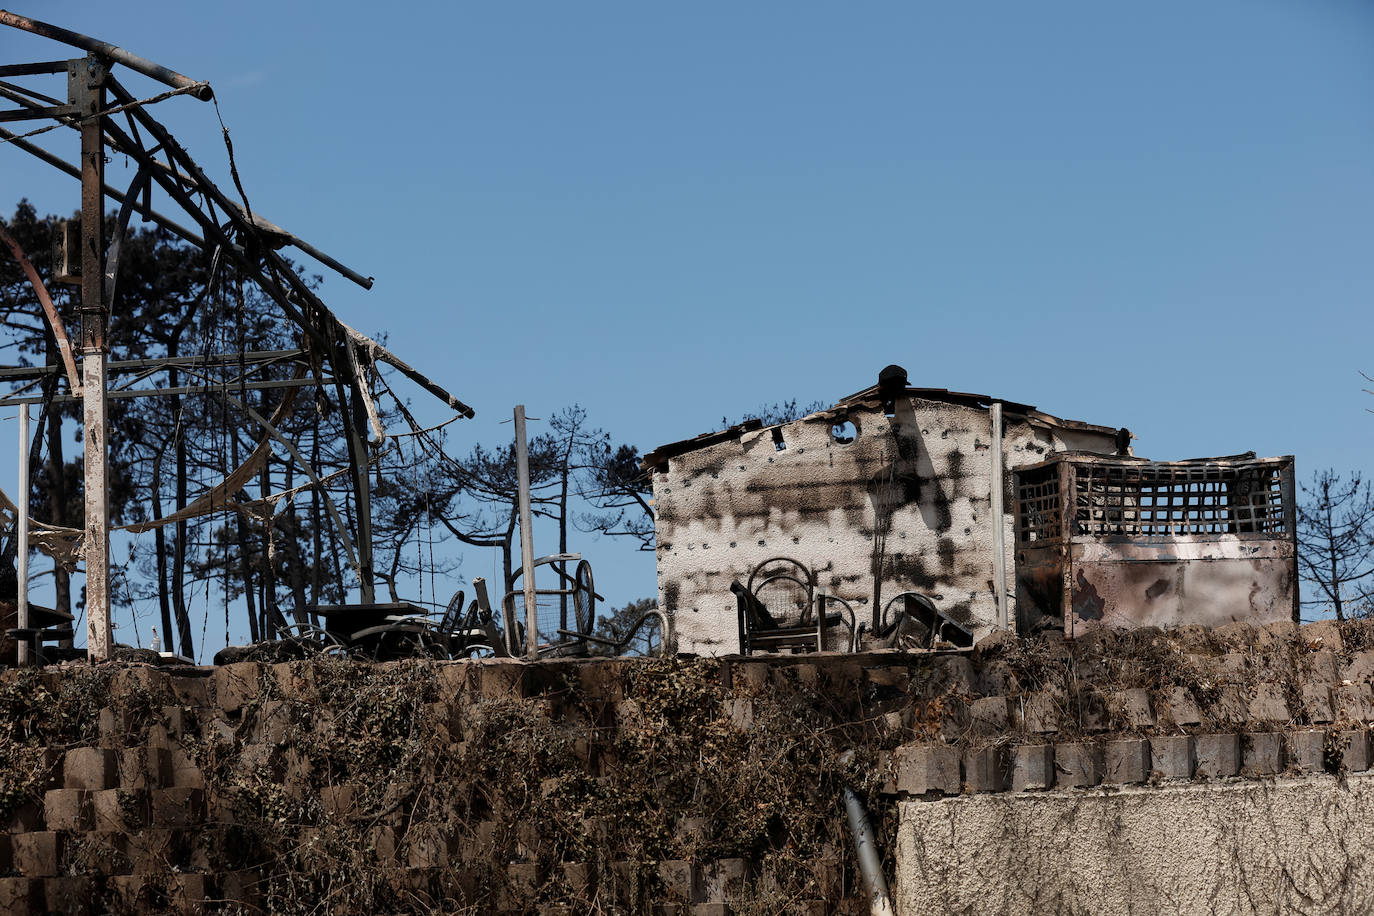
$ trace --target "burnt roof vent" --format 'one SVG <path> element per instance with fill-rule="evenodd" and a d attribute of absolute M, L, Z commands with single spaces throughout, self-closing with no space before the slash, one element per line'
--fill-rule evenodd
<path fill-rule="evenodd" d="M 892 364 L 881 370 L 878 377 L 878 384 L 881 390 L 886 392 L 908 388 L 908 373 L 901 365 Z"/>
<path fill-rule="evenodd" d="M 904 368 L 893 363 L 881 370 L 878 379 L 879 394 L 882 400 L 884 415 L 890 418 L 895 416 L 896 396 L 908 388 L 908 375 Z"/>
<path fill-rule="evenodd" d="M 907 389 L 907 371 L 899 365 L 890 365 L 878 374 L 878 397 L 882 397 L 882 415 L 890 418 L 897 415 L 897 396 Z"/>

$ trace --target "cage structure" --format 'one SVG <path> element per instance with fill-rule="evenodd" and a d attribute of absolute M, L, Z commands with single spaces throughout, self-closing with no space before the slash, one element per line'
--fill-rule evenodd
<path fill-rule="evenodd" d="M 1126 628 L 1196 624 L 1214 626 L 1237 620 L 1258 624 L 1299 618 L 1293 456 L 1258 459 L 1253 454 L 1169 462 L 1071 452 L 1012 472 L 1015 513 L 1017 627 L 1022 634 L 1060 626 L 1070 638 L 1094 627 Z"/>

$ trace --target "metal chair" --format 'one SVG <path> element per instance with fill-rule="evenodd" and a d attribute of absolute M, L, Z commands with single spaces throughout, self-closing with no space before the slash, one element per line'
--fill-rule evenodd
<path fill-rule="evenodd" d="M 660 639 L 658 655 L 665 656 L 676 650 L 671 618 L 660 609 L 654 608 L 640 615 L 626 632 L 624 637 L 618 640 L 587 634 L 578 634 L 559 629 L 558 633 L 571 637 L 578 637 L 602 645 L 610 647 L 612 655 L 619 656 L 634 641 L 642 627 L 651 619 L 658 619 Z"/>
<path fill-rule="evenodd" d="M 748 577 L 748 586 L 734 580 L 730 587 L 736 598 L 741 655 L 747 656 L 759 652 L 775 653 L 825 651 L 830 627 L 845 621 L 842 613 L 829 613 L 828 604 L 836 601 L 849 612 L 850 639 L 846 648 L 853 651 L 856 633 L 853 610 L 848 603 L 817 588 L 817 578 L 813 571 L 799 561 L 786 557 L 775 557 L 758 564 Z M 804 597 L 795 623 L 788 623 L 786 616 L 775 616 L 760 597 L 760 593 L 777 582 L 789 582 L 799 588 Z"/>
<path fill-rule="evenodd" d="M 935 648 L 937 642 L 946 642 L 958 648 L 967 648 L 973 645 L 973 632 L 939 610 L 932 598 L 919 593 L 908 591 L 893 596 L 884 606 L 879 627 L 873 631 L 874 638 L 888 641 L 891 648 L 910 648 L 927 650 Z M 903 632 L 903 624 L 915 624 Z M 899 601 L 902 605 L 894 613 L 893 608 Z"/>
<path fill-rule="evenodd" d="M 532 568 L 551 567 L 558 575 L 562 584 L 559 588 L 535 588 L 535 597 L 566 596 L 571 599 L 574 628 L 567 627 L 568 621 L 561 614 L 558 625 L 547 627 L 547 633 L 563 636 L 562 640 L 551 640 L 538 646 L 538 655 L 586 655 L 587 639 L 595 620 L 595 602 L 603 598 L 595 590 L 590 563 L 577 553 L 546 555 L 533 561 Z M 523 655 L 525 624 L 516 608 L 522 608 L 523 588 L 519 587 L 524 569 L 517 569 L 510 575 L 502 602 L 507 651 L 513 656 Z M 576 563 L 573 575 L 566 574 L 564 566 L 569 563 Z"/>

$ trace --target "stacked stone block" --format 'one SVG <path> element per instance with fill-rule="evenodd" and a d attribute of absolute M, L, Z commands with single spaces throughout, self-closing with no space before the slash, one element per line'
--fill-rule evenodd
<path fill-rule="evenodd" d="M 272 789 L 274 797 L 329 824 L 352 824 L 380 882 L 412 901 L 466 900 L 495 912 L 565 912 L 558 894 L 667 913 L 726 913 L 734 901 L 762 898 L 786 879 L 760 861 L 707 854 L 711 819 L 682 815 L 663 827 L 672 837 L 669 856 L 645 862 L 611 856 L 602 865 L 559 846 L 548 833 L 510 810 L 484 809 L 480 798 L 456 798 L 428 821 L 374 803 L 385 788 L 321 769 L 296 740 L 347 709 L 323 704 L 312 665 L 239 663 L 208 669 L 119 669 L 83 743 L 46 750 L 42 784 L 7 812 L 0 839 L 0 912 L 190 912 L 267 905 L 270 877 L 241 846 L 239 801 L 223 792 L 222 763 Z M 815 707 L 856 734 L 855 785 L 870 777 L 889 794 L 928 799 L 991 792 L 1143 790 L 1193 780 L 1260 779 L 1363 773 L 1370 770 L 1374 693 L 1374 640 L 1346 646 L 1342 629 L 1320 625 L 1287 632 L 1282 627 L 1132 636 L 1108 652 L 1109 644 L 990 640 L 968 653 L 921 657 L 895 653 L 702 660 L 721 688 L 710 714 L 723 732 L 748 737 L 763 727 L 771 698 L 783 696 Z M 642 661 L 430 662 L 438 693 L 427 709 L 432 741 L 455 747 L 490 739 L 488 717 L 518 708 L 521 720 L 543 722 L 567 744 L 575 770 L 538 783 L 539 795 L 556 796 L 574 779 L 615 787 L 625 746 L 653 716 L 626 690 Z M 862 911 L 850 847 L 843 841 L 808 852 L 810 899 L 796 901 L 796 912 Z M 579 828 L 594 846 L 609 847 L 615 824 L 609 815 L 589 814 Z M 816 798 L 816 812 L 840 821 L 835 798 Z M 44 672 L 44 684 L 61 684 L 62 670 Z"/>

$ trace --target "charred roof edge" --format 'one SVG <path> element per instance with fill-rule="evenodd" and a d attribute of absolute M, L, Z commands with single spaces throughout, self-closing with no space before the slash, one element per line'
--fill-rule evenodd
<path fill-rule="evenodd" d="M 666 470 L 667 462 L 672 458 L 740 437 L 745 433 L 765 428 L 759 419 L 750 419 L 725 429 L 662 445 L 647 453 L 641 460 L 641 468 L 647 471 Z M 1117 428 L 1061 418 L 1038 410 L 1034 406 L 1001 399 L 1004 411 L 1013 416 L 1023 417 L 1029 423 L 1043 427 L 1115 435 Z M 985 410 L 1000 399 L 985 395 L 930 388 L 907 387 L 905 394 L 924 400 L 939 401 Z M 814 422 L 825 419 L 851 408 L 880 407 L 879 386 L 875 385 L 841 399 L 833 406 L 790 422 Z"/>

